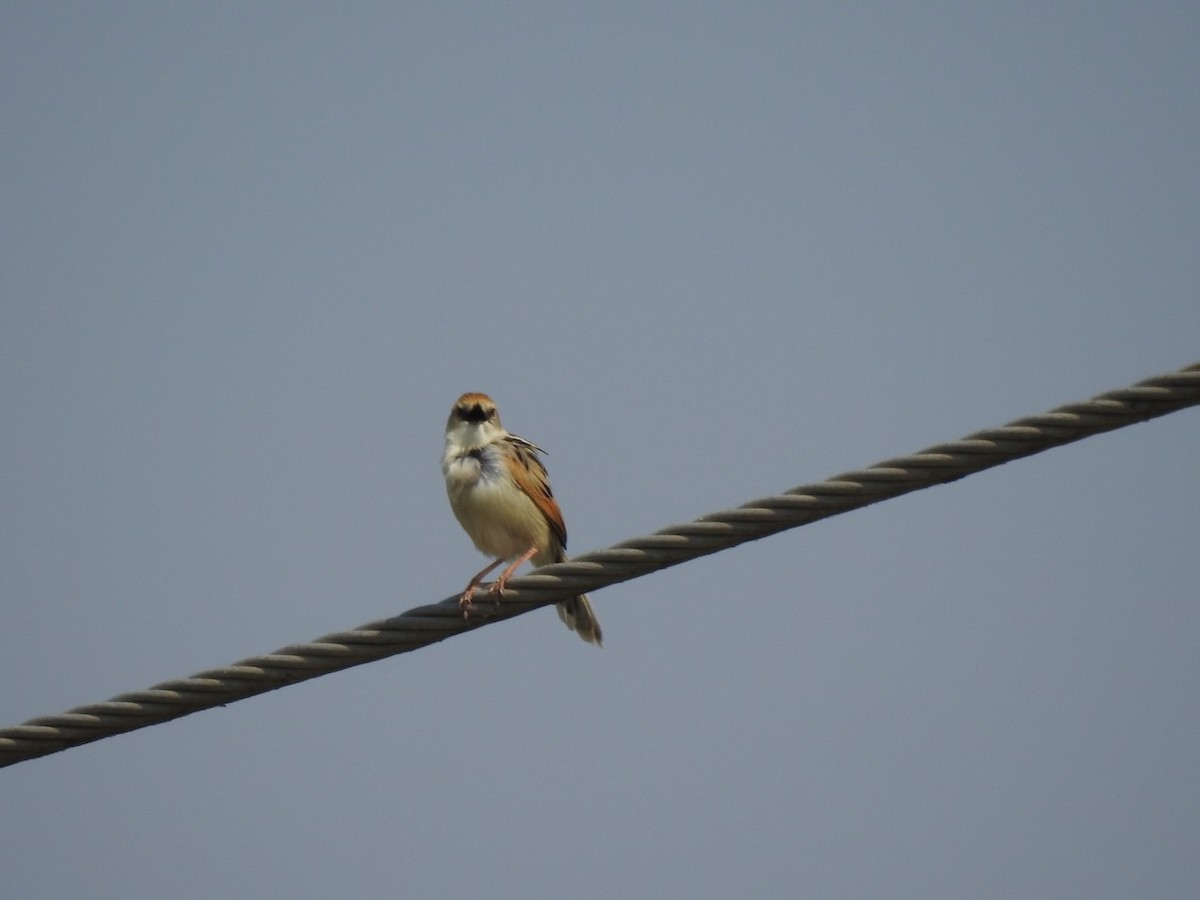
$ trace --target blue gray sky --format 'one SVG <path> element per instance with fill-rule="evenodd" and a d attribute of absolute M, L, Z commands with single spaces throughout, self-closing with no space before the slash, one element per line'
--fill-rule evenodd
<path fill-rule="evenodd" d="M 143 4 L 8 3 L 1 14 L 0 471 L 0 725 L 59 711 L 449 597 L 484 563 L 449 514 L 438 465 L 445 414 L 463 390 L 492 393 L 509 428 L 543 446 L 576 553 L 1165 372 L 1200 359 L 1200 9 L 1190 4 L 515 3 Z M 605 649 L 585 647 L 546 609 L 421 651 L 0 771 L 0 869 L 12 897 L 240 897 L 1194 897 L 1200 880 L 1198 414 L 1191 410 L 596 593 Z"/>

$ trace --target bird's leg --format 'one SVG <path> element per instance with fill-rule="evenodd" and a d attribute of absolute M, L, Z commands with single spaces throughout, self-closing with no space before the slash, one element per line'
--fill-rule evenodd
<path fill-rule="evenodd" d="M 459 602 L 465 620 L 468 616 L 469 609 L 472 605 L 471 599 L 474 592 L 485 576 L 505 561 L 501 558 L 495 560 L 479 572 L 474 576 L 461 596 Z"/>
<path fill-rule="evenodd" d="M 539 549 L 537 545 L 533 545 L 523 554 L 507 567 L 490 587 L 489 591 L 493 596 L 496 603 L 499 604 L 500 596 L 505 589 L 508 580 L 518 568 L 533 557 Z"/>

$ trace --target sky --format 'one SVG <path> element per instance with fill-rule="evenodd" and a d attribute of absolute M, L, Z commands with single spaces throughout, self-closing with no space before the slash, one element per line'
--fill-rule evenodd
<path fill-rule="evenodd" d="M 577 554 L 1200 361 L 1200 8 L 1192 4 L 529 3 L 117 3 L 8 3 L 0 13 L 0 423 L 0 725 L 13 725 L 451 597 L 485 563 L 449 513 L 439 466 L 445 417 L 461 392 L 489 392 L 509 429 L 541 445 Z M 585 646 L 544 609 L 398 657 L 1 770 L 0 867 L 7 893 L 24 898 L 396 897 L 1194 897 L 1200 876 L 1199 472 L 1200 412 L 1192 409 L 596 592 L 605 647 Z"/>

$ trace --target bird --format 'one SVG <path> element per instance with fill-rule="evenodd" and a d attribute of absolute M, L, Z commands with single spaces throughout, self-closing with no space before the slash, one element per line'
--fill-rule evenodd
<path fill-rule="evenodd" d="M 477 549 L 495 560 L 473 577 L 458 601 L 466 617 L 473 595 L 485 576 L 503 563 L 509 563 L 488 590 L 498 600 L 508 580 L 523 563 L 531 560 L 535 567 L 566 561 L 567 534 L 562 513 L 553 495 L 546 470 L 540 458 L 542 448 L 502 428 L 496 404 L 486 393 L 468 392 L 459 397 L 451 410 L 446 427 L 442 467 L 452 512 Z M 584 641 L 601 646 L 601 629 L 586 594 L 560 601 L 556 607 L 561 620 Z"/>

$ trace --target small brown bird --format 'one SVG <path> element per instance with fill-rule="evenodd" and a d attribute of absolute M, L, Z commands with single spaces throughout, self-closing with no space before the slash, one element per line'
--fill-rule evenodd
<path fill-rule="evenodd" d="M 452 511 L 479 551 L 496 559 L 471 579 L 459 602 L 466 613 L 474 592 L 487 574 L 506 561 L 511 561 L 489 589 L 497 598 L 514 572 L 527 560 L 538 566 L 566 561 L 567 535 L 562 513 L 554 498 L 536 445 L 502 428 L 495 403 L 484 393 L 465 393 L 455 403 L 448 420 L 442 466 Z M 601 645 L 601 630 L 586 594 L 557 603 L 560 619 L 586 642 Z"/>

